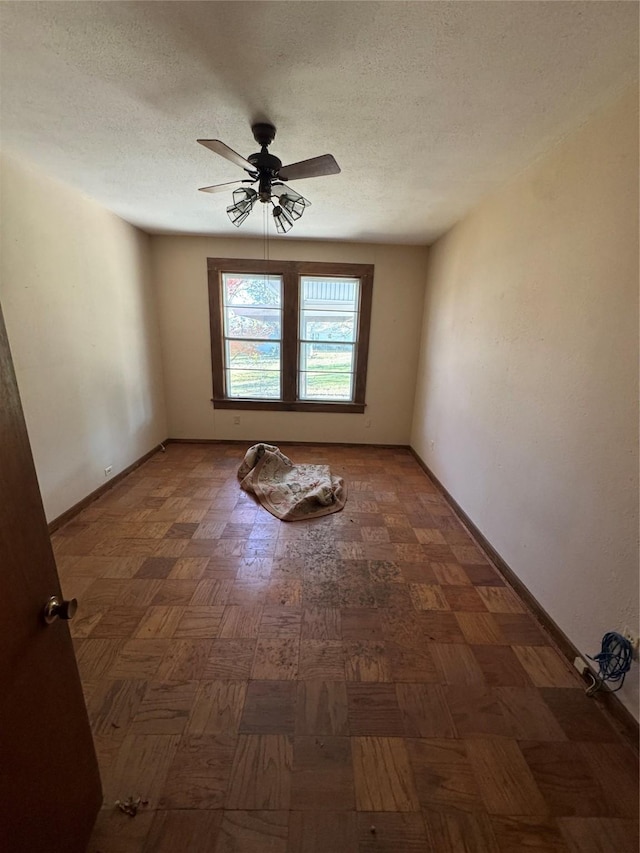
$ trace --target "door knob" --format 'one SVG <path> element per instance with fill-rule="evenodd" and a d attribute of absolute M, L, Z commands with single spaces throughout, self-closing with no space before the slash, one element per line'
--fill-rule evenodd
<path fill-rule="evenodd" d="M 78 603 L 76 598 L 72 598 L 68 600 L 62 600 L 55 596 L 51 596 L 45 604 L 43 615 L 44 621 L 48 624 L 50 624 L 59 618 L 68 621 L 72 619 L 77 611 Z"/>

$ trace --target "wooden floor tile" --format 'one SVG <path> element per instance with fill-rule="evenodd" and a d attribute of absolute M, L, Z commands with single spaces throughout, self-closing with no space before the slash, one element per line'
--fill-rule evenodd
<path fill-rule="evenodd" d="M 426 684 L 398 683 L 396 687 L 397 698 L 402 717 L 405 736 L 411 738 L 451 738 L 457 736 L 442 687 L 436 684 Z"/>
<path fill-rule="evenodd" d="M 548 640 L 538 623 L 527 613 L 493 613 L 493 617 L 497 623 L 503 636 L 509 645 L 520 645 L 531 646 L 548 644 Z"/>
<path fill-rule="evenodd" d="M 505 582 L 494 568 L 488 564 L 481 565 L 471 564 L 464 564 L 464 570 L 471 583 L 475 586 L 505 586 Z"/>
<path fill-rule="evenodd" d="M 493 694 L 500 703 L 503 715 L 506 719 L 510 735 L 519 740 L 562 741 L 566 740 L 566 736 L 553 713 L 535 688 L 529 687 L 501 687 L 492 688 Z"/>
<path fill-rule="evenodd" d="M 304 640 L 330 640 L 341 639 L 342 635 L 340 610 L 332 608 L 306 608 L 303 613 L 302 628 L 301 638 Z"/>
<path fill-rule="evenodd" d="M 470 647 L 478 663 L 487 684 L 494 686 L 531 686 L 532 682 L 525 669 L 511 647 L 499 645 L 479 645 Z"/>
<path fill-rule="evenodd" d="M 339 640 L 322 640 L 318 639 L 310 640 L 303 639 L 300 645 L 299 672 L 299 678 L 304 680 L 317 678 L 330 680 L 344 678 L 344 652 L 342 644 Z M 339 611 L 328 611 L 335 614 Z"/>
<path fill-rule="evenodd" d="M 342 637 L 345 641 L 379 641 L 384 639 L 383 625 L 380 613 L 377 608 L 347 608 L 340 611 L 340 618 Z"/>
<path fill-rule="evenodd" d="M 290 816 L 287 853 L 345 853 L 359 853 L 356 837 L 356 814 L 352 811 L 291 811 Z"/>
<path fill-rule="evenodd" d="M 494 836 L 497 840 L 500 853 L 520 853 L 531 850 L 540 851 L 546 853 L 568 853 L 568 849 L 564 841 L 556 821 L 551 818 L 526 817 L 522 816 L 511 817 L 491 816 L 491 823 Z"/>
<path fill-rule="evenodd" d="M 288 821 L 288 813 L 283 811 L 235 810 L 223 812 L 222 822 L 219 831 L 217 844 L 212 853 L 262 853 L 287 853 Z"/>
<path fill-rule="evenodd" d="M 429 683 L 439 681 L 434 660 L 426 644 L 419 648 L 402 646 L 392 642 L 385 642 L 386 655 L 390 666 L 392 680 L 396 682 Z"/>
<path fill-rule="evenodd" d="M 464 636 L 466 642 L 472 645 L 494 645 L 505 644 L 506 640 L 494 615 L 490 613 L 466 612 L 458 612 L 456 617 Z"/>
<path fill-rule="evenodd" d="M 608 807 L 608 815 L 612 816 L 632 819 L 638 822 L 640 797 L 639 793 L 638 762 L 637 754 L 628 746 L 622 743 L 598 743 L 594 741 L 580 745 L 581 755 L 588 765 L 592 774 L 599 784 Z"/>
<path fill-rule="evenodd" d="M 346 683 L 342 681 L 309 680 L 298 682 L 297 704 L 296 735 L 327 735 L 340 736 L 349 734 L 347 691 Z"/>
<path fill-rule="evenodd" d="M 146 612 L 146 607 L 114 606 L 104 613 L 91 632 L 91 637 L 95 639 L 128 638 L 134 636 Z"/>
<path fill-rule="evenodd" d="M 457 614 L 446 612 L 440 612 L 432 611 L 419 614 L 421 618 L 420 623 L 420 633 L 424 642 L 429 641 L 437 643 L 465 643 L 465 637 L 457 620 Z M 464 616 L 474 616 L 479 614 L 460 614 Z"/>
<path fill-rule="evenodd" d="M 231 767 L 236 747 L 236 736 L 226 735 L 184 735 L 178 746 L 165 783 L 159 805 L 162 809 L 217 809 L 222 807 L 226 798 Z"/>
<path fill-rule="evenodd" d="M 347 680 L 354 681 L 387 682 L 392 681 L 391 668 L 385 643 L 380 641 L 361 641 L 344 642 L 344 670 Z"/>
<path fill-rule="evenodd" d="M 172 637 L 182 616 L 184 608 L 173 606 L 153 606 L 148 608 L 138 624 L 134 634 L 135 638 L 141 639 L 168 638 Z"/>
<path fill-rule="evenodd" d="M 461 612 L 486 612 L 487 608 L 483 600 L 480 596 L 477 588 L 470 585 L 462 586 L 443 586 L 441 588 L 443 595 L 452 611 Z"/>
<path fill-rule="evenodd" d="M 376 583 L 403 583 L 403 576 L 398 562 L 386 560 L 368 560 L 369 575 L 372 581 Z M 410 533 L 405 535 L 411 535 L 410 528 L 406 528 Z M 391 541 L 400 541 L 396 538 Z"/>
<path fill-rule="evenodd" d="M 210 648 L 209 655 L 200 677 L 207 679 L 226 680 L 245 680 L 250 677 L 257 641 L 248 639 L 217 639 L 210 642 Z"/>
<path fill-rule="evenodd" d="M 203 678 L 213 641 L 201 639 L 199 640 L 175 640 L 171 641 L 156 673 L 156 678 L 169 681 L 177 680 L 179 681 Z"/>
<path fill-rule="evenodd" d="M 450 606 L 447 599 L 443 594 L 441 586 L 437 584 L 410 584 L 410 593 L 414 608 L 417 610 L 450 610 Z"/>
<path fill-rule="evenodd" d="M 315 736 L 294 738 L 291 808 L 295 810 L 323 810 L 353 809 L 355 805 L 354 798 L 354 783 L 350 741 L 349 737 Z"/>
<path fill-rule="evenodd" d="M 477 658 L 469 645 L 457 644 L 431 644 L 430 648 L 435 662 L 440 681 L 445 684 L 457 685 L 474 684 L 484 684 L 486 680 Z"/>
<path fill-rule="evenodd" d="M 183 810 L 166 810 L 154 812 L 153 822 L 142 853 L 210 853 L 215 847 L 223 814 L 221 810 L 207 810 L 185 809 Z"/>
<path fill-rule="evenodd" d="M 259 639 L 256 644 L 254 660 L 251 671 L 251 679 L 274 680 L 296 679 L 298 675 L 298 665 L 300 644 L 298 640 L 288 639 Z"/>
<path fill-rule="evenodd" d="M 165 581 L 158 579 L 147 579 L 135 578 L 125 582 L 125 586 L 120 593 L 115 603 L 120 606 L 131 607 L 147 607 L 154 603 L 156 596 L 163 585 Z"/>
<path fill-rule="evenodd" d="M 292 639 L 296 640 L 301 637 L 303 608 L 291 606 L 277 606 L 265 605 L 262 612 L 258 628 L 258 637 L 269 639 Z"/>
<path fill-rule="evenodd" d="M 347 687 L 349 730 L 352 736 L 362 735 L 381 736 L 403 736 L 405 732 L 405 726 L 394 684 L 380 684 L 348 683 Z"/>
<path fill-rule="evenodd" d="M 280 606 L 293 606 L 300 607 L 302 604 L 302 582 L 298 579 L 289 579 L 287 580 L 275 579 L 270 582 L 266 593 L 265 600 L 266 604 Z"/>
<path fill-rule="evenodd" d="M 238 740 L 238 744 L 233 764 L 226 805 L 226 809 L 267 809 L 274 810 L 290 808 L 291 788 L 291 773 L 293 753 L 292 739 L 284 735 L 241 735 Z"/>
<path fill-rule="evenodd" d="M 390 811 L 395 812 L 418 811 L 419 805 L 412 772 L 404 740 L 400 738 L 368 737 L 356 737 L 352 739 L 356 802 L 356 808 L 360 811 Z"/>
<path fill-rule="evenodd" d="M 107 675 L 112 678 L 134 679 L 139 678 L 153 678 L 158 671 L 161 663 L 169 648 L 170 641 L 166 639 L 135 639 L 125 641 Z"/>
<path fill-rule="evenodd" d="M 294 734 L 296 715 L 297 685 L 292 681 L 251 681 L 248 685 L 244 706 L 240 721 L 239 732 L 249 734 Z"/>
<path fill-rule="evenodd" d="M 358 853 L 425 853 L 429 851 L 437 851 L 429 843 L 422 814 L 410 812 L 395 813 L 394 812 L 361 812 L 357 814 L 357 827 Z"/>
<path fill-rule="evenodd" d="M 488 611 L 496 613 L 523 613 L 525 609 L 523 604 L 512 591 L 512 590 L 505 586 L 478 586 L 477 591 L 480 597 L 483 601 Z"/>
<path fill-rule="evenodd" d="M 550 646 L 516 646 L 512 647 L 521 664 L 528 674 L 531 681 L 536 687 L 574 687 L 578 686 L 576 674 L 572 673 L 567 662 Z"/>
<path fill-rule="evenodd" d="M 510 725 L 504 714 L 502 705 L 498 697 L 492 689 L 485 685 L 475 684 L 471 685 L 450 685 L 445 687 L 443 691 L 446 703 L 458 737 L 462 738 L 475 737 L 505 737 L 511 734 Z"/>
<path fill-rule="evenodd" d="M 185 731 L 189 734 L 195 735 L 204 734 L 236 734 L 239 728 L 240 720 L 244 706 L 247 689 L 247 684 L 243 681 L 200 681 Z"/>
<path fill-rule="evenodd" d="M 440 853 L 466 853 L 501 853 L 501 848 L 497 845 L 489 816 L 483 812 L 471 813 L 460 811 L 441 811 L 429 809 L 423 813 L 428 835 L 433 851 Z"/>
<path fill-rule="evenodd" d="M 550 813 L 557 816 L 600 816 L 607 813 L 607 806 L 600 787 L 583 758 L 578 745 L 572 742 L 567 741 L 562 743 L 536 742 L 521 742 L 519 746 L 538 786 L 546 801 Z"/>
<path fill-rule="evenodd" d="M 141 703 L 147 687 L 147 682 L 143 680 L 101 679 L 95 686 L 88 701 L 87 707 L 93 735 L 114 735 L 119 732 L 124 737 Z"/>
<path fill-rule="evenodd" d="M 545 816 L 549 810 L 529 768 L 516 742 L 505 738 L 495 738 L 490 740 L 486 739 L 465 740 L 467 753 L 487 811 L 492 814 Z"/>
<path fill-rule="evenodd" d="M 226 605 L 223 612 L 218 633 L 219 638 L 253 639 L 257 638 L 263 616 L 263 609 L 260 605 L 254 606 Z"/>
<path fill-rule="evenodd" d="M 181 557 L 177 559 L 168 576 L 171 579 L 194 580 L 198 580 L 203 577 L 209 562 L 209 557 Z"/>
<path fill-rule="evenodd" d="M 100 639 L 91 638 L 82 640 L 80 644 L 76 644 L 76 658 L 80 674 L 82 679 L 88 681 L 105 677 L 115 662 L 125 641 L 121 639 Z"/>
<path fill-rule="evenodd" d="M 583 689 L 553 688 L 540 688 L 540 694 L 558 721 L 565 734 L 570 740 L 587 741 L 613 742 L 617 741 L 617 736 L 613 728 L 596 703 L 586 695 Z"/>
<path fill-rule="evenodd" d="M 175 630 L 173 636 L 180 639 L 214 638 L 218 637 L 225 608 L 221 606 L 185 606 Z"/>
<path fill-rule="evenodd" d="M 468 574 L 462 566 L 455 562 L 432 562 L 430 566 L 438 582 L 443 585 L 454 586 L 462 586 L 471 584 Z"/>
<path fill-rule="evenodd" d="M 419 800 L 424 809 L 437 808 L 477 812 L 483 809 L 477 782 L 467 755 L 464 742 L 460 740 L 448 739 L 415 739 L 407 742 L 410 759 L 414 773 Z"/>
<path fill-rule="evenodd" d="M 158 808 L 160 797 L 164 788 L 164 784 L 180 740 L 178 735 L 131 735 L 126 736 L 121 745 L 114 763 L 103 775 L 102 780 L 105 804 L 111 807 L 117 799 L 123 800 L 131 796 L 140 796 L 149 801 L 149 809 Z"/>
<path fill-rule="evenodd" d="M 557 820 L 570 853 L 637 853 L 640 845 L 639 840 L 638 825 L 636 821 L 612 818 L 590 818 L 570 817 Z"/>
<path fill-rule="evenodd" d="M 195 588 L 192 581 L 181 581 L 180 584 L 185 583 L 189 585 L 184 588 L 183 597 L 186 597 L 190 589 L 192 590 L 191 596 L 187 602 L 193 605 L 212 606 L 227 604 L 233 584 L 232 580 L 226 579 L 206 578 L 195 583 Z"/>
<path fill-rule="evenodd" d="M 156 811 L 140 811 L 137 815 L 135 821 L 115 808 L 99 811 L 86 853 L 103 853 L 107 851 L 111 853 L 139 853 L 143 848 L 147 851 L 146 840 L 152 827 Z"/>
<path fill-rule="evenodd" d="M 130 731 L 135 734 L 181 734 L 185 728 L 193 705 L 195 701 L 198 685 L 197 681 L 171 682 L 147 682 L 144 695 L 131 722 Z"/>

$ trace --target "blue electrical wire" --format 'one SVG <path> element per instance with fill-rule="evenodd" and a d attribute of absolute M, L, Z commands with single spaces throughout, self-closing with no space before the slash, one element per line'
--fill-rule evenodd
<path fill-rule="evenodd" d="M 633 648 L 629 640 L 617 632 L 608 632 L 603 636 L 601 652 L 593 656 L 587 656 L 599 665 L 599 670 L 596 684 L 587 692 L 591 694 L 601 687 L 605 682 L 620 683 L 610 692 L 617 692 L 623 685 L 626 674 L 632 666 Z"/>

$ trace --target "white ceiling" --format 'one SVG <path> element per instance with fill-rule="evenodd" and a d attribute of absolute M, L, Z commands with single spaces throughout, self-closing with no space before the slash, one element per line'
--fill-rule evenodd
<path fill-rule="evenodd" d="M 219 138 L 245 156 L 258 149 L 249 127 L 255 119 L 270 120 L 279 130 L 271 151 L 287 163 L 330 152 L 342 167 L 341 175 L 298 181 L 293 185 L 313 203 L 291 233 L 293 237 L 425 244 L 433 241 L 488 192 L 521 169 L 637 77 L 638 5 L 627 2 L 1 2 L 0 137 L 2 147 L 38 164 L 45 172 L 81 190 L 128 221 L 150 232 L 260 235 L 263 228 L 262 210 L 255 209 L 238 233 L 224 213 L 231 196 L 197 193 L 198 187 L 246 177 L 240 169 L 196 144 L 196 137 Z"/>

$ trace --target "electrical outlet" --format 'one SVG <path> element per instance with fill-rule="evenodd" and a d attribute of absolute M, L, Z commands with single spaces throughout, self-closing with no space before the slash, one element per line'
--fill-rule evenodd
<path fill-rule="evenodd" d="M 112 473 L 112 467 L 114 467 L 110 465 L 110 466 L 105 467 L 104 472 L 105 477 L 110 477 Z"/>
<path fill-rule="evenodd" d="M 365 420 L 365 428 L 370 428 L 371 426 L 371 419 L 369 418 Z"/>
<path fill-rule="evenodd" d="M 580 675 L 584 675 L 588 671 L 590 670 L 589 664 L 582 657 L 579 656 L 574 659 L 573 665 Z"/>
<path fill-rule="evenodd" d="M 436 441 L 432 440 L 430 442 L 430 449 L 433 451 L 435 448 L 435 442 Z"/>
<path fill-rule="evenodd" d="M 629 626 L 625 626 L 622 634 L 630 643 L 632 647 L 632 657 L 634 660 L 638 660 L 639 651 L 640 643 L 640 639 L 636 633 Z"/>
<path fill-rule="evenodd" d="M 240 416 L 234 416 L 233 421 L 233 423 L 235 426 L 240 425 L 241 421 Z"/>

